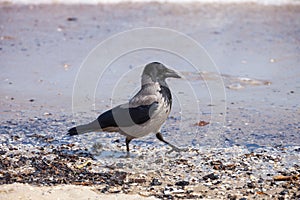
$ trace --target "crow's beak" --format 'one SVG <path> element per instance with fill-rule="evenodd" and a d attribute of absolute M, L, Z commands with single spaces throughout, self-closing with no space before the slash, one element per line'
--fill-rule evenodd
<path fill-rule="evenodd" d="M 169 69 L 168 69 L 166 73 L 166 77 L 179 78 L 181 78 L 181 76 L 179 76 L 177 72 L 173 70 Z"/>

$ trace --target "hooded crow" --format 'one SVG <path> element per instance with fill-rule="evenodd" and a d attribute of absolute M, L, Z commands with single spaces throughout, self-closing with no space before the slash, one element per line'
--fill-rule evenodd
<path fill-rule="evenodd" d="M 118 132 L 126 137 L 126 149 L 129 154 L 129 144 L 132 139 L 145 136 L 151 133 L 156 135 L 157 138 L 161 141 L 172 147 L 172 150 L 179 151 L 180 149 L 166 141 L 162 136 L 160 132 L 161 127 L 166 120 L 170 112 L 172 104 L 172 96 L 169 88 L 166 82 L 166 78 L 181 78 L 177 73 L 158 62 L 153 62 L 146 65 L 142 74 L 141 85 L 141 89 L 134 97 L 130 99 L 128 103 L 122 104 L 111 109 L 103 113 L 95 120 L 90 123 L 84 125 L 80 125 L 69 129 L 68 134 L 71 136 L 91 132 L 98 132 L 102 131 L 107 132 Z"/>

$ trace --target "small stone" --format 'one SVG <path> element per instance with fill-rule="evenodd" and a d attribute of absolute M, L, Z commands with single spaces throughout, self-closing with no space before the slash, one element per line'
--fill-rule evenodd
<path fill-rule="evenodd" d="M 158 179 L 154 178 L 153 178 L 150 184 L 152 186 L 157 186 L 162 184 Z"/>
<path fill-rule="evenodd" d="M 230 200 L 236 200 L 237 198 L 237 196 L 235 195 L 228 194 L 227 198 Z"/>
<path fill-rule="evenodd" d="M 209 122 L 204 121 L 200 121 L 194 125 L 199 126 L 205 126 L 209 124 Z"/>
<path fill-rule="evenodd" d="M 140 195 L 144 197 L 149 197 L 153 194 L 152 193 L 144 191 L 140 192 L 139 191 L 139 195 Z"/>
<path fill-rule="evenodd" d="M 255 188 L 255 184 L 253 182 L 249 182 L 248 184 L 247 182 L 247 187 L 250 188 Z"/>
<path fill-rule="evenodd" d="M 97 189 L 102 193 L 106 193 L 109 189 L 111 187 L 108 186 L 106 186 L 100 189 Z"/>
<path fill-rule="evenodd" d="M 2 150 L 0 151 L 0 155 L 2 155 L 6 154 L 6 151 Z"/>
<path fill-rule="evenodd" d="M 179 181 L 174 184 L 177 186 L 185 186 L 189 185 L 189 182 L 187 181 Z"/>
<path fill-rule="evenodd" d="M 68 16 L 67 21 L 76 21 L 79 20 L 75 17 L 69 17 Z"/>
<path fill-rule="evenodd" d="M 108 192 L 110 193 L 117 194 L 115 193 L 120 193 L 121 192 L 121 188 L 119 187 L 112 187 L 114 188 L 109 188 Z"/>
<path fill-rule="evenodd" d="M 217 181 L 213 181 L 212 183 L 213 185 L 217 185 L 223 182 L 219 180 Z"/>
<path fill-rule="evenodd" d="M 173 199 L 172 195 L 168 194 L 164 194 L 163 197 L 163 199 Z"/>
<path fill-rule="evenodd" d="M 264 181 L 264 179 L 260 178 L 259 179 L 257 182 L 259 183 L 263 183 Z"/>
<path fill-rule="evenodd" d="M 274 181 L 289 181 L 294 179 L 296 177 L 291 176 L 279 175 L 274 177 L 273 176 Z"/>
<path fill-rule="evenodd" d="M 146 179 L 142 178 L 137 178 L 130 180 L 134 183 L 139 183 L 139 184 L 147 182 L 146 181 Z"/>
<path fill-rule="evenodd" d="M 214 174 L 215 173 L 213 173 L 203 176 L 203 180 L 208 180 L 209 179 L 214 180 L 219 179 L 219 176 Z"/>
<path fill-rule="evenodd" d="M 53 114 L 46 112 L 42 115 L 47 116 L 49 116 Z"/>
<path fill-rule="evenodd" d="M 289 193 L 287 189 L 282 190 L 279 194 L 281 195 L 285 195 Z"/>

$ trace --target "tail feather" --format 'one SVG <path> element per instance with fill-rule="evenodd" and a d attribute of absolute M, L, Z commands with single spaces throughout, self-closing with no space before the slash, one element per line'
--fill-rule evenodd
<path fill-rule="evenodd" d="M 67 135 L 72 136 L 81 134 L 91 132 L 97 131 L 101 131 L 101 128 L 99 124 L 98 120 L 96 120 L 88 124 L 84 125 L 80 125 L 72 128 L 68 130 L 68 131 Z"/>
<path fill-rule="evenodd" d="M 78 135 L 78 133 L 76 127 L 72 127 L 74 128 L 69 129 L 67 135 L 71 136 Z"/>

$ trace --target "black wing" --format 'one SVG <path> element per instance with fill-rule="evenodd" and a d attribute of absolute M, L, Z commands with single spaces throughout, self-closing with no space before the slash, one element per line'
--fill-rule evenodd
<path fill-rule="evenodd" d="M 97 119 L 102 129 L 109 127 L 127 127 L 132 126 L 136 124 L 142 124 L 149 120 L 158 106 L 158 102 L 153 102 L 152 104 L 148 105 L 142 105 L 137 107 L 129 108 L 127 107 L 129 106 L 122 105 L 115 107 L 112 109 L 107 111 L 100 115 Z"/>

